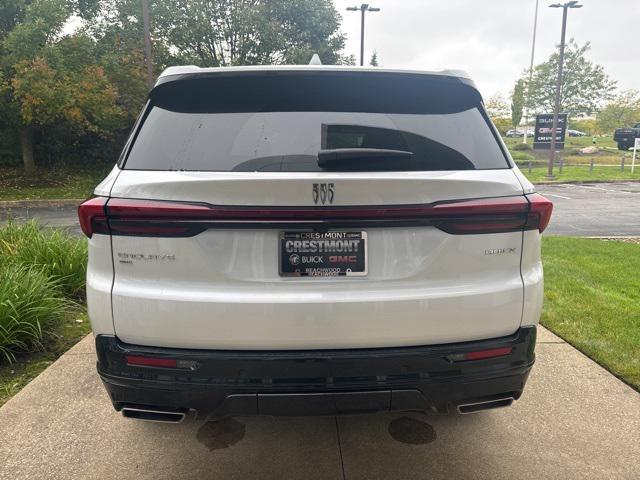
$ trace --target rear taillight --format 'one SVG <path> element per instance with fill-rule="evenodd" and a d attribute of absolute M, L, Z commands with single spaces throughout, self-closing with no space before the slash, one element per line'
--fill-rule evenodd
<path fill-rule="evenodd" d="M 82 203 L 78 208 L 78 213 L 79 223 L 82 231 L 87 237 L 91 238 L 94 233 L 108 233 L 107 219 L 105 209 L 107 198 L 103 197 L 93 197 Z"/>
<path fill-rule="evenodd" d="M 308 228 L 312 229 L 432 226 L 451 234 L 476 234 L 499 233 L 538 229 L 542 232 L 548 223 L 551 212 L 551 203 L 538 194 L 526 196 L 515 196 L 444 202 L 425 205 L 356 206 L 328 207 L 273 207 L 213 206 L 209 204 L 163 201 L 112 198 L 104 205 L 104 199 L 86 201 L 80 208 L 81 225 L 88 236 L 102 228 L 107 229 L 113 235 L 176 237 L 190 237 L 210 228 Z"/>
<path fill-rule="evenodd" d="M 538 229 L 541 234 L 547 227 L 550 221 L 553 208 L 553 205 L 551 201 L 539 194 L 535 193 L 526 196 L 530 204 L 530 206 L 527 224 L 527 229 Z"/>
<path fill-rule="evenodd" d="M 525 198 L 521 196 L 514 197 L 502 197 L 445 203 L 438 204 L 433 207 L 431 214 L 435 226 L 448 233 L 455 234 L 477 234 L 511 232 L 521 230 L 525 227 L 529 204 Z"/>

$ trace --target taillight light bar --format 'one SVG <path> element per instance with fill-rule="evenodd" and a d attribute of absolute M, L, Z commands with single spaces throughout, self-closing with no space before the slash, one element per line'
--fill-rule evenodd
<path fill-rule="evenodd" d="M 91 238 L 94 233 L 108 233 L 106 208 L 107 198 L 97 196 L 89 199 L 82 203 L 78 208 L 78 213 L 79 223 L 82 231 L 87 237 Z"/>
<path fill-rule="evenodd" d="M 359 206 L 327 207 L 258 207 L 215 206 L 198 203 L 114 198 L 107 200 L 99 196 L 82 204 L 79 209 L 80 222 L 83 232 L 90 237 L 92 233 L 107 233 L 106 228 L 113 235 L 155 236 L 164 237 L 189 237 L 210 228 L 321 228 L 417 226 L 434 226 L 450 234 L 474 234 L 507 232 L 538 229 L 541 233 L 550 221 L 552 203 L 537 194 L 525 196 L 515 196 L 443 202 L 425 205 Z"/>
<path fill-rule="evenodd" d="M 535 193 L 526 196 L 530 204 L 527 226 L 531 229 L 538 229 L 541 234 L 547 227 L 550 221 L 553 208 L 553 204 L 551 201 L 539 194 Z"/>

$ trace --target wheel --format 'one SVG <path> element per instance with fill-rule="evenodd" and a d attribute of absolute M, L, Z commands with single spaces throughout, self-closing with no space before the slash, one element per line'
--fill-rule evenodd
<path fill-rule="evenodd" d="M 625 143 L 618 143 L 618 149 L 621 150 L 625 151 L 629 149 L 630 147 L 630 145 Z"/>

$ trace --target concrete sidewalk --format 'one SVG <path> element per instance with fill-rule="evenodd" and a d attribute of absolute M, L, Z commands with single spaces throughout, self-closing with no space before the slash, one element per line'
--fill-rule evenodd
<path fill-rule="evenodd" d="M 523 397 L 510 408 L 466 416 L 436 416 L 388 414 L 334 418 L 236 418 L 217 423 L 203 423 L 192 418 L 179 425 L 143 423 L 125 419 L 114 412 L 96 374 L 92 337 L 84 339 L 0 409 L 0 479 L 201 479 L 205 478 L 350 479 L 574 479 L 640 479 L 640 395 L 557 337 L 541 328 L 539 334 L 538 359 Z"/>

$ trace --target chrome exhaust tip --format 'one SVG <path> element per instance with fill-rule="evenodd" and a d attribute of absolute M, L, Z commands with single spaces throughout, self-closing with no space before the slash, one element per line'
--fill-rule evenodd
<path fill-rule="evenodd" d="M 123 407 L 121 410 L 123 417 L 128 418 L 153 422 L 168 423 L 181 423 L 184 419 L 186 415 L 186 411 L 180 410 L 166 410 L 150 408 L 132 407 Z"/>
<path fill-rule="evenodd" d="M 507 407 L 512 405 L 516 398 L 510 397 L 501 398 L 477 402 L 461 404 L 457 406 L 457 410 L 459 414 L 468 414 L 488 410 Z"/>

